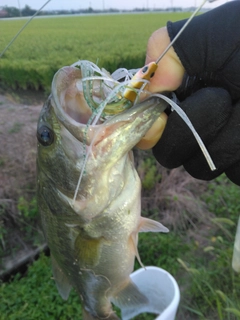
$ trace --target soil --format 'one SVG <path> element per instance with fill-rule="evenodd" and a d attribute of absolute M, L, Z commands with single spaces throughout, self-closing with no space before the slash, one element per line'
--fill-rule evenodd
<path fill-rule="evenodd" d="M 18 206 L 20 198 L 24 209 L 24 204 L 26 201 L 26 208 L 35 196 L 36 164 L 36 130 L 38 117 L 45 98 L 43 94 L 30 92 L 8 92 L 3 95 L 0 94 L 0 260 L 0 276 L 7 270 L 12 269 L 21 261 L 26 259 L 30 252 L 36 254 L 37 247 L 44 245 L 44 240 L 39 227 L 37 226 L 35 232 L 37 240 L 32 238 L 33 233 L 30 229 L 30 219 L 38 224 L 39 218 L 36 216 L 23 218 Z"/>

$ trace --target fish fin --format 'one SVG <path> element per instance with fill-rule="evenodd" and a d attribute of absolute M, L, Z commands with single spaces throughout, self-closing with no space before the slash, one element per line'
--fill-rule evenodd
<path fill-rule="evenodd" d="M 142 217 L 141 216 L 139 227 L 139 232 L 169 232 L 169 229 L 162 225 L 161 223 L 154 220 Z"/>
<path fill-rule="evenodd" d="M 62 298 L 62 299 L 67 300 L 71 289 L 72 287 L 69 282 L 67 278 L 59 266 L 57 262 L 53 256 L 51 254 L 52 265 L 52 269 L 53 275 L 58 291 Z"/>
<path fill-rule="evenodd" d="M 129 281 L 126 286 L 122 288 L 111 297 L 111 301 L 118 307 L 121 309 L 122 317 L 122 319 L 130 319 L 132 314 L 134 314 L 137 309 L 140 314 L 139 310 L 145 310 L 147 304 L 148 306 L 149 302 L 149 301 L 146 296 L 142 293 L 140 291 L 136 285 L 130 280 Z"/>
<path fill-rule="evenodd" d="M 145 268 L 142 262 L 138 251 L 137 244 L 137 236 L 135 232 L 131 234 L 130 239 L 131 244 L 133 248 L 133 250 L 138 261 L 142 268 Z"/>
<path fill-rule="evenodd" d="M 75 241 L 75 247 L 76 253 L 80 261 L 82 261 L 85 265 L 93 267 L 97 265 L 99 262 L 101 251 L 103 239 L 101 238 L 88 238 L 83 235 L 80 232 Z"/>
<path fill-rule="evenodd" d="M 95 317 L 92 315 L 87 311 L 83 308 L 82 307 L 83 320 L 98 320 L 103 318 Z M 118 316 L 113 312 L 106 318 L 104 319 L 108 320 L 120 320 Z"/>

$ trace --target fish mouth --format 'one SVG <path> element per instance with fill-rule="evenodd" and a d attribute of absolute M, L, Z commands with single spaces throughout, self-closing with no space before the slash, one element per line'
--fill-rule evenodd
<path fill-rule="evenodd" d="M 167 103 L 158 97 L 150 97 L 128 109 L 121 113 L 115 115 L 106 120 L 100 118 L 93 126 L 90 122 L 93 112 L 85 98 L 83 90 L 82 72 L 79 68 L 68 66 L 60 69 L 54 76 L 52 84 L 52 102 L 57 118 L 76 139 L 89 145 L 94 141 L 94 145 L 96 145 L 117 130 L 131 123 L 135 128 L 137 130 L 145 123 L 153 122 L 167 107 Z"/>

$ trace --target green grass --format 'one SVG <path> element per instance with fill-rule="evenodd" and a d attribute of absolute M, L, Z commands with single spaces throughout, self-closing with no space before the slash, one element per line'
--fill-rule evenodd
<path fill-rule="evenodd" d="M 77 320 L 81 319 L 81 311 L 79 299 L 75 292 L 72 291 L 67 302 L 62 300 L 57 291 L 51 272 L 50 259 L 42 254 L 39 260 L 34 263 L 29 269 L 26 277 L 20 279 L 17 275 L 12 282 L 8 284 L 8 283 L 1 284 L 0 289 L 0 320 L 31 320 L 35 319 L 42 320 L 46 319 L 51 320 L 61 319 L 62 320 Z"/>
<path fill-rule="evenodd" d="M 31 320 L 36 319 L 41 320 L 46 319 L 55 320 L 59 319 L 64 320 L 74 320 L 81 319 L 81 313 L 80 300 L 76 293 L 73 289 L 67 302 L 62 300 L 57 291 L 51 272 L 50 259 L 42 254 L 40 258 L 29 267 L 27 275 L 21 278 L 17 275 L 12 282 L 1 284 L 0 289 L 0 320 Z M 153 265 L 168 269 L 174 275 L 180 267 L 176 260 L 179 253 L 184 254 L 189 247 L 181 242 L 179 238 L 173 234 L 166 235 L 156 234 L 146 234 L 144 233 L 140 235 L 140 243 L 139 250 L 142 260 L 145 265 Z M 153 315 L 142 315 L 137 317 L 137 320 L 146 320 L 153 319 Z M 136 269 L 140 268 L 137 262 L 136 263 Z M 180 242 L 178 246 L 175 245 Z"/>
<path fill-rule="evenodd" d="M 207 232 L 204 240 L 200 243 L 182 232 L 163 234 L 141 233 L 139 237 L 139 252 L 144 265 L 155 265 L 167 270 L 176 278 L 181 288 L 181 301 L 177 319 L 234 320 L 240 319 L 240 275 L 235 273 L 231 268 L 232 251 L 237 219 L 239 214 L 238 207 L 239 187 L 230 183 L 225 177 L 221 177 L 208 184 L 208 189 L 202 196 L 203 200 L 207 202 L 208 206 L 216 214 L 217 223 L 213 223 Z M 5 320 L 22 319 L 81 319 L 81 312 L 80 301 L 76 293 L 72 290 L 70 297 L 67 302 L 63 301 L 58 294 L 51 274 L 50 259 L 43 255 L 29 267 L 27 275 L 20 279 L 18 275 L 9 283 L 2 284 L 0 288 L 0 319 Z M 19 210 L 27 217 L 35 215 L 34 203 L 29 205 L 29 213 L 25 212 L 27 207 L 24 198 L 19 203 Z M 153 315 L 140 315 L 136 320 L 148 320 L 153 319 Z M 140 267 L 136 260 L 135 269 Z M 199 227 L 198 233 L 203 232 Z"/>
<path fill-rule="evenodd" d="M 62 17 L 38 19 L 33 20 L 12 45 L 0 60 L 1 75 L 0 73 L 0 84 L 11 88 L 34 89 L 34 90 L 43 89 L 49 91 L 50 86 L 54 73 L 63 66 L 70 65 L 79 60 L 89 60 L 112 72 L 120 67 L 133 68 L 141 67 L 144 63 L 147 41 L 152 32 L 165 25 L 168 20 L 177 20 L 188 17 L 189 13 L 154 13 L 150 14 L 140 14 L 69 17 Z M 1 53 L 10 41 L 26 21 L 24 20 L 0 20 L 0 51 Z"/>
<path fill-rule="evenodd" d="M 209 230 L 204 243 L 201 245 L 198 244 L 189 251 L 190 255 L 185 255 L 179 262 L 184 270 L 182 276 L 178 281 L 186 286 L 182 300 L 181 309 L 188 310 L 192 316 L 198 315 L 200 319 L 204 319 L 235 320 L 240 319 L 240 275 L 234 272 L 231 265 L 232 259 L 233 245 L 239 213 L 239 199 L 240 191 L 239 187 L 228 181 L 225 176 L 221 176 L 214 181 L 208 184 L 208 190 L 204 193 L 202 197 L 207 203 L 208 209 L 215 213 L 216 218 L 210 219 L 214 222 Z"/>

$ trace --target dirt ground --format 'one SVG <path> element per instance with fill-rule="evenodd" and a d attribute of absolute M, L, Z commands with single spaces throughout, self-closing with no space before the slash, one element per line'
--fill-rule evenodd
<path fill-rule="evenodd" d="M 29 201 L 34 197 L 36 188 L 35 186 L 36 174 L 36 148 L 37 144 L 36 135 L 36 130 L 38 117 L 43 104 L 44 97 L 29 95 L 16 96 L 8 94 L 6 95 L 0 95 L 0 260 L 0 272 L 3 264 L 14 265 L 16 261 L 11 262 L 3 260 L 8 256 L 13 254 L 12 249 L 17 247 L 26 251 L 32 250 L 27 242 L 22 235 L 19 226 L 20 217 L 18 207 L 18 202 L 21 197 Z M 9 236 L 11 240 L 9 244 Z"/>
<path fill-rule="evenodd" d="M 11 199 L 15 201 L 20 196 L 24 194 L 27 189 L 31 192 L 33 177 L 35 176 L 36 148 L 36 131 L 38 116 L 43 105 L 30 105 L 19 103 L 10 97 L 0 95 L 0 201 Z"/>

